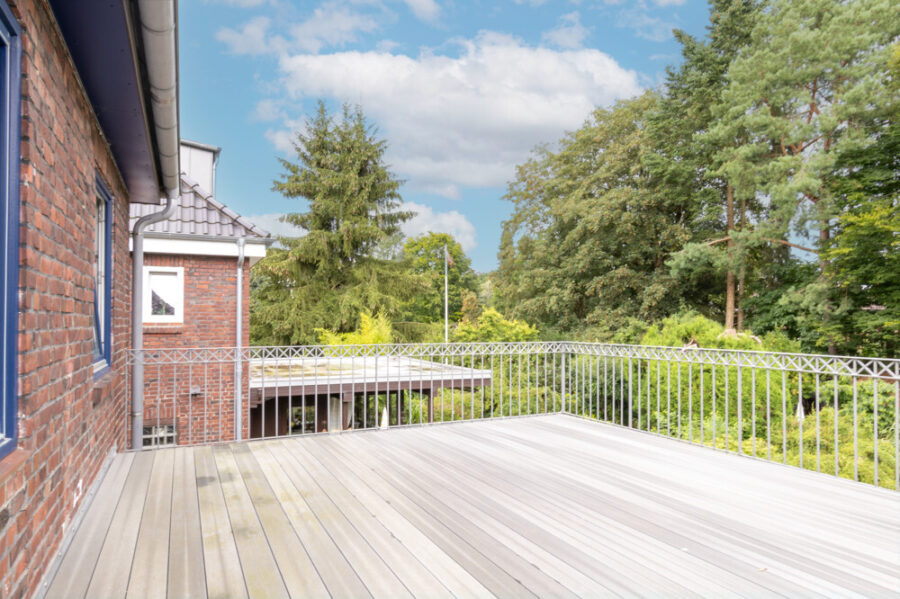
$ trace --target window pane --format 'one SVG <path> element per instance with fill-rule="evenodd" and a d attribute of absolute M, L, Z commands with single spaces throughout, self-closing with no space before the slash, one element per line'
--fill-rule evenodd
<path fill-rule="evenodd" d="M 179 278 L 177 273 L 171 272 L 151 272 L 149 278 L 151 293 L 151 314 L 155 316 L 174 316 L 176 312 L 175 306 L 177 305 L 181 292 L 178 284 Z"/>
<path fill-rule="evenodd" d="M 94 322 L 94 353 L 96 358 L 103 357 L 104 351 L 103 345 L 105 338 L 105 315 L 106 311 L 105 298 L 106 274 L 105 270 L 106 260 L 106 203 L 103 198 L 98 198 L 96 205 L 94 262 L 93 266 L 95 283 L 94 294 L 94 308 L 93 312 Z"/>

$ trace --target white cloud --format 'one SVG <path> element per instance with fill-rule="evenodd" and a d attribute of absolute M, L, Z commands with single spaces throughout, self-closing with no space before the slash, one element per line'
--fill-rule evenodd
<path fill-rule="evenodd" d="M 303 230 L 295 226 L 288 223 L 284 223 L 279 220 L 283 215 L 278 213 L 269 213 L 267 214 L 252 215 L 244 216 L 247 220 L 269 233 L 274 237 L 282 236 L 289 237 L 298 237 L 304 234 Z"/>
<path fill-rule="evenodd" d="M 358 33 L 372 32 L 378 28 L 378 24 L 373 17 L 356 12 L 347 7 L 332 3 L 327 3 L 315 9 L 312 15 L 306 20 L 291 27 L 293 47 L 309 52 L 318 52 L 324 47 L 337 47 L 356 41 Z"/>
<path fill-rule="evenodd" d="M 580 14 L 576 11 L 561 16 L 557 27 L 544 33 L 541 39 L 546 43 L 560 48 L 571 49 L 576 49 L 582 47 L 583 42 L 589 34 L 589 29 L 583 26 L 580 22 Z"/>
<path fill-rule="evenodd" d="M 398 42 L 393 40 L 385 39 L 378 42 L 375 47 L 378 52 L 386 53 L 390 53 L 402 45 Z"/>
<path fill-rule="evenodd" d="M 684 4 L 686 0 L 653 0 L 653 3 L 660 7 L 671 6 L 680 6 Z"/>
<path fill-rule="evenodd" d="M 270 20 L 266 17 L 256 17 L 247 22 L 239 31 L 229 28 L 223 28 L 216 33 L 216 39 L 226 45 L 231 53 L 255 55 L 269 53 L 272 49 L 272 43 L 268 35 Z"/>
<path fill-rule="evenodd" d="M 266 130 L 265 135 L 266 139 L 280 152 L 283 154 L 291 154 L 294 148 L 293 143 L 296 134 L 292 131 L 284 129 L 286 130 Z"/>
<path fill-rule="evenodd" d="M 327 47 L 339 47 L 357 41 L 359 33 L 368 33 L 377 30 L 379 26 L 375 16 L 364 14 L 337 2 L 327 2 L 314 10 L 304 21 L 288 26 L 289 34 L 285 37 L 281 35 L 270 33 L 271 20 L 266 17 L 256 17 L 247 22 L 240 29 L 222 28 L 216 34 L 216 39 L 225 43 L 231 53 L 256 55 L 268 53 L 303 52 L 316 53 Z"/>
<path fill-rule="evenodd" d="M 269 129 L 264 134 L 267 140 L 281 153 L 292 157 L 295 153 L 294 144 L 297 138 L 297 133 L 305 128 L 305 122 L 301 119 L 285 119 L 283 122 L 285 128 L 279 129 Z"/>
<path fill-rule="evenodd" d="M 461 245 L 464 251 L 469 252 L 477 246 L 475 227 L 467 217 L 457 211 L 437 212 L 429 206 L 423 204 L 411 202 L 403 202 L 400 210 L 414 212 L 416 216 L 401 225 L 403 234 L 410 238 L 428 232 L 447 233 L 453 236 Z M 273 236 L 298 237 L 304 234 L 303 230 L 295 226 L 279 221 L 284 214 L 276 213 L 247 215 L 245 218 Z"/>
<path fill-rule="evenodd" d="M 430 22 L 436 20 L 440 12 L 440 6 L 433 0 L 403 0 L 408 7 L 412 10 L 416 17 L 422 20 Z"/>
<path fill-rule="evenodd" d="M 269 121 L 276 121 L 285 117 L 281 103 L 277 100 L 269 98 L 271 99 L 264 99 L 257 103 L 252 116 L 253 120 L 266 122 Z"/>
<path fill-rule="evenodd" d="M 465 252 L 469 252 L 477 246 L 475 227 L 466 216 L 456 211 L 436 212 L 429 206 L 412 202 L 405 202 L 401 209 L 415 212 L 416 216 L 401 226 L 404 234 L 410 238 L 427 232 L 448 233 L 459 242 Z"/>
<path fill-rule="evenodd" d="M 620 11 L 617 16 L 616 26 L 632 29 L 637 36 L 651 41 L 662 42 L 672 37 L 672 30 L 676 28 L 676 24 L 651 15 L 651 10 L 643 0 Z M 662 0 L 665 4 L 668 0 Z"/>
<path fill-rule="evenodd" d="M 426 192 L 432 194 L 444 197 L 448 199 L 457 200 L 461 198 L 461 194 L 458 186 L 451 184 L 438 184 L 436 185 L 427 185 L 421 186 L 421 190 Z M 416 188 L 420 186 L 412 186 Z"/>
<path fill-rule="evenodd" d="M 461 50 L 457 56 L 439 55 L 426 51 L 415 57 L 374 52 L 343 52 L 320 55 L 305 54 L 285 55 L 280 58 L 281 84 L 287 101 L 301 102 L 305 99 L 328 98 L 361 104 L 365 113 L 379 128 L 379 135 L 389 141 L 388 159 L 394 171 L 407 180 L 412 188 L 444 191 L 443 196 L 455 197 L 460 186 L 501 186 L 513 177 L 515 165 L 523 162 L 534 145 L 559 139 L 564 131 L 579 127 L 593 108 L 641 92 L 637 74 L 618 65 L 611 57 L 593 48 L 561 51 L 540 47 L 531 47 L 508 35 L 483 32 L 473 39 L 455 40 Z M 296 123 L 285 123 L 285 131 L 268 131 L 267 138 L 282 151 L 290 151 L 291 130 L 296 130 Z"/>

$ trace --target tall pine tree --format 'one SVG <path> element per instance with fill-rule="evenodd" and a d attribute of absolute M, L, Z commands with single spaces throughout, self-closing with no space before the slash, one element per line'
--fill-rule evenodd
<path fill-rule="evenodd" d="M 711 0 L 710 5 L 710 22 L 705 39 L 699 40 L 682 31 L 675 30 L 675 37 L 681 43 L 684 62 L 677 68 L 668 68 L 665 95 L 650 123 L 656 151 L 649 159 L 650 168 L 662 179 L 660 192 L 688 204 L 692 240 L 673 260 L 674 271 L 695 297 L 695 307 L 723 315 L 726 330 L 741 330 L 743 322 L 742 298 L 748 263 L 747 253 L 738 240 L 738 230 L 744 228 L 753 207 L 746 197 L 736 201 L 734 182 L 715 169 L 715 155 L 722 140 L 712 143 L 704 135 L 715 123 L 715 112 L 721 103 L 730 63 L 748 43 L 762 5 L 761 0 Z M 724 306 L 718 301 L 724 291 Z"/>
<path fill-rule="evenodd" d="M 289 198 L 305 199 L 308 203 L 308 211 L 286 214 L 281 220 L 297 227 L 301 237 L 279 239 L 283 249 L 277 249 L 255 267 L 251 317 L 252 342 L 267 344 L 315 343 L 317 328 L 345 332 L 356 328 L 360 312 L 394 314 L 401 302 L 421 287 L 419 278 L 405 270 L 400 263 L 378 257 L 379 246 L 395 237 L 402 223 L 413 215 L 401 210 L 400 181 L 390 173 L 384 161 L 386 142 L 378 139 L 359 108 L 343 107 L 341 118 L 334 119 L 321 101 L 316 114 L 296 139 L 297 162 L 280 160 L 285 172 L 273 188 Z"/>

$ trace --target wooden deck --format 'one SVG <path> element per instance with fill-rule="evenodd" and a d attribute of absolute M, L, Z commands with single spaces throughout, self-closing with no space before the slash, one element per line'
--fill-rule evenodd
<path fill-rule="evenodd" d="M 158 450 L 117 456 L 47 590 L 48 597 L 548 597 L 633 596 L 837 595 L 896 596 L 900 591 L 900 494 L 563 415 L 556 415 L 205 447 Z"/>

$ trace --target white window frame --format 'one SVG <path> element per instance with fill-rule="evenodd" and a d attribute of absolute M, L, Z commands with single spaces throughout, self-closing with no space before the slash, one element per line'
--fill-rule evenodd
<path fill-rule="evenodd" d="M 142 301 L 143 323 L 154 324 L 163 324 L 167 323 L 181 324 L 184 320 L 184 296 L 185 292 L 184 283 L 184 267 L 149 266 L 145 265 L 143 272 L 143 299 Z M 180 295 L 173 304 L 175 311 L 175 315 L 152 315 L 152 290 L 150 284 L 151 273 L 174 273 L 177 277 L 177 286 L 181 291 Z"/>

